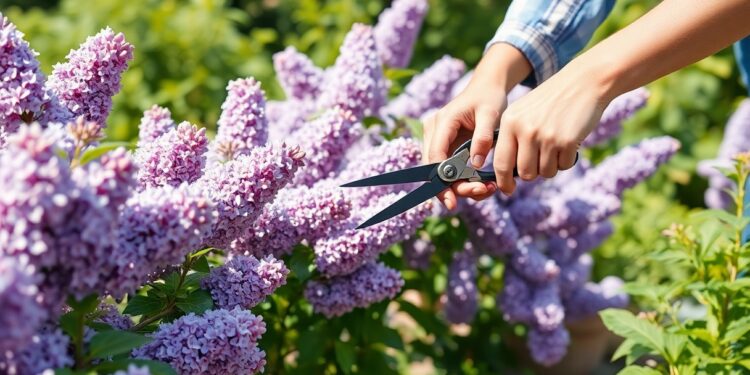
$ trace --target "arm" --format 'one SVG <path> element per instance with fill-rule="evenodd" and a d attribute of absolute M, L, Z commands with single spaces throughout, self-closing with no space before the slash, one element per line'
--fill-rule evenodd
<path fill-rule="evenodd" d="M 719 50 L 750 33 L 750 0 L 664 0 L 646 15 L 576 58 L 558 73 L 512 105 L 504 114 L 501 122 L 500 135 L 495 151 L 494 165 L 497 175 L 499 188 L 509 194 L 516 188 L 511 172 L 515 164 L 523 179 L 532 179 L 539 175 L 550 178 L 558 171 L 572 166 L 577 146 L 595 126 L 605 106 L 617 95 L 643 85 Z"/>
<path fill-rule="evenodd" d="M 507 106 L 506 94 L 521 81 L 532 86 L 547 79 L 583 48 L 599 25 L 606 17 L 614 4 L 614 0 L 529 0 L 512 2 L 504 21 L 486 48 L 485 54 L 476 68 L 470 83 L 458 96 L 425 123 L 424 155 L 426 162 L 445 160 L 449 151 L 465 140 L 472 138 L 472 165 L 481 166 L 492 146 L 492 133 L 499 123 L 500 116 Z M 450 210 L 456 203 L 455 193 L 480 199 L 493 193 L 496 187 L 493 183 L 459 183 L 439 196 Z"/>

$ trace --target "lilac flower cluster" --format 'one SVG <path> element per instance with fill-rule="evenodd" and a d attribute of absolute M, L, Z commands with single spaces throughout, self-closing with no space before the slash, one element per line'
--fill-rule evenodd
<path fill-rule="evenodd" d="M 590 147 L 607 141 L 617 136 L 622 130 L 622 122 L 631 116 L 641 108 L 645 106 L 649 96 L 649 92 L 645 87 L 641 87 L 625 93 L 615 98 L 605 109 L 597 127 L 590 133 L 582 143 L 583 147 Z"/>
<path fill-rule="evenodd" d="M 415 43 L 428 9 L 428 0 L 396 0 L 379 15 L 378 21 L 374 29 L 374 34 L 379 55 L 385 65 L 395 68 L 404 68 L 409 65 Z"/>
<path fill-rule="evenodd" d="M 465 64 L 460 60 L 448 56 L 444 56 L 423 72 L 415 76 L 406 86 L 403 93 L 391 101 L 384 109 L 385 114 L 401 117 L 421 118 L 427 111 L 445 106 L 451 98 L 451 91 L 456 82 L 461 78 L 465 70 Z"/>
<path fill-rule="evenodd" d="M 705 202 L 708 207 L 716 209 L 726 209 L 732 206 L 732 199 L 726 191 L 734 186 L 734 183 L 721 172 L 720 168 L 731 168 L 733 158 L 739 153 L 750 150 L 750 99 L 745 99 L 740 104 L 727 123 L 725 129 L 725 133 L 716 158 L 702 161 L 698 164 L 697 173 L 709 179 L 709 187 L 705 193 Z"/>
<path fill-rule="evenodd" d="M 32 338 L 31 343 L 22 348 L 16 347 L 11 351 L 0 353 L 0 372 L 11 375 L 44 374 L 51 373 L 50 370 L 72 366 L 74 362 L 72 357 L 69 353 L 70 338 L 59 329 L 49 326 L 45 326 L 37 333 Z"/>
<path fill-rule="evenodd" d="M 407 266 L 415 269 L 424 270 L 429 267 L 431 257 L 434 253 L 436 249 L 435 245 L 427 238 L 424 238 L 420 236 L 415 236 L 402 243 L 403 251 L 403 257 Z"/>
<path fill-rule="evenodd" d="M 446 288 L 444 311 L 446 319 L 452 323 L 467 323 L 471 322 L 478 309 L 478 291 L 476 283 L 477 275 L 477 254 L 470 242 L 467 242 L 462 251 L 458 252 L 453 255 L 453 260 L 449 267 L 448 274 L 448 284 Z"/>
<path fill-rule="evenodd" d="M 233 257 L 223 265 L 212 270 L 209 276 L 202 281 L 202 286 L 209 290 L 216 306 L 225 309 L 232 309 L 236 307 L 249 309 L 261 302 L 276 289 L 286 282 L 286 277 L 289 272 L 283 262 L 270 256 L 259 259 L 252 256 L 237 255 Z"/>
<path fill-rule="evenodd" d="M 195 181 L 202 175 L 206 160 L 206 155 L 208 144 L 208 140 L 205 134 L 205 130 L 187 122 L 182 122 L 176 127 L 171 128 L 150 142 L 144 142 L 142 146 L 138 148 L 135 154 L 135 160 L 139 167 L 138 180 L 142 188 L 166 186 L 178 186 L 183 183 L 191 183 Z"/>
<path fill-rule="evenodd" d="M 341 276 L 337 276 L 327 280 L 311 281 L 305 290 L 305 297 L 313 306 L 315 311 L 329 317 L 340 316 L 358 307 L 364 307 L 387 298 L 392 298 L 401 290 L 404 282 L 399 272 L 380 263 L 368 263 L 358 268 L 354 273 Z"/>
<path fill-rule="evenodd" d="M 95 313 L 96 317 L 95 322 L 106 324 L 117 330 L 128 330 L 134 326 L 133 322 L 130 317 L 120 314 L 116 306 L 111 304 L 101 303 Z"/>
<path fill-rule="evenodd" d="M 13 258 L 0 254 L 0 324 L 4 327 L 0 334 L 0 353 L 12 349 L 20 344 L 24 345 L 33 334 L 35 327 L 39 326 L 46 318 L 46 314 L 36 300 L 39 291 L 30 273 Z"/>
<path fill-rule="evenodd" d="M 265 353 L 257 345 L 259 339 L 266 330 L 266 326 L 261 317 L 254 315 L 246 310 L 237 308 L 230 310 L 221 309 L 209 311 L 200 316 L 191 313 L 172 322 L 160 325 L 158 330 L 151 334 L 153 341 L 133 351 L 133 357 L 158 360 L 168 363 L 180 374 L 190 374 L 222 375 L 227 374 L 249 374 L 261 372 L 265 364 Z"/>
<path fill-rule="evenodd" d="M 323 80 L 323 71 L 314 65 L 307 56 L 299 52 L 293 47 L 287 47 L 284 51 L 274 54 L 273 61 L 278 80 L 285 92 L 288 98 L 301 100 L 314 99 L 320 94 L 321 85 Z"/>
<path fill-rule="evenodd" d="M 166 108 L 165 108 L 154 105 L 151 108 L 145 111 L 139 125 L 139 137 L 138 144 L 139 148 L 143 147 L 147 144 L 154 141 L 162 135 L 166 133 L 175 126 L 175 124 L 171 117 L 171 112 Z"/>
<path fill-rule="evenodd" d="M 676 140 L 668 137 L 657 137 L 624 149 L 593 167 L 582 161 L 579 166 L 553 180 L 523 183 L 514 197 L 496 196 L 480 202 L 463 202 L 460 207 L 460 214 L 468 228 L 470 239 L 478 252 L 506 259 L 503 288 L 497 299 L 497 304 L 508 322 L 526 324 L 529 328 L 527 345 L 533 358 L 540 364 L 551 365 L 559 361 L 565 354 L 570 339 L 564 322 L 583 318 L 609 307 L 623 307 L 629 302 L 618 278 L 608 278 L 599 284 L 589 282 L 592 263 L 589 253 L 613 233 L 608 218 L 618 212 L 623 192 L 651 175 L 676 152 L 679 146 Z M 446 307 L 446 317 L 451 312 L 452 304 Z M 447 299 L 452 299 L 449 289 Z"/>
<path fill-rule="evenodd" d="M 94 36 L 90 37 L 76 50 L 72 50 L 67 56 L 67 62 L 55 65 L 51 76 L 47 83 L 47 87 L 59 100 L 60 104 L 69 110 L 74 117 L 82 116 L 89 121 L 105 124 L 112 105 L 112 98 L 120 89 L 120 76 L 127 69 L 128 63 L 133 57 L 133 46 L 126 41 L 122 33 L 115 34 L 110 28 L 105 28 Z"/>
<path fill-rule="evenodd" d="M 231 80 L 227 86 L 228 95 L 221 107 L 222 112 L 218 122 L 218 126 L 215 144 L 218 145 L 230 142 L 237 144 L 234 156 L 248 153 L 257 146 L 264 146 L 268 139 L 268 124 L 265 113 L 266 109 L 265 94 L 261 88 L 260 83 L 253 78 Z"/>

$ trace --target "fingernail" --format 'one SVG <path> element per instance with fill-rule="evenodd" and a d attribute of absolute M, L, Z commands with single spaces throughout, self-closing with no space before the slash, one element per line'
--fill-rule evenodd
<path fill-rule="evenodd" d="M 484 156 L 480 155 L 474 155 L 472 158 L 472 163 L 475 168 L 479 168 L 483 166 L 484 164 L 484 160 L 485 160 Z"/>

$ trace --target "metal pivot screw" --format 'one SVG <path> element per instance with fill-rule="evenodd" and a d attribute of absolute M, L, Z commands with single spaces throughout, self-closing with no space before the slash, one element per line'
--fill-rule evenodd
<path fill-rule="evenodd" d="M 443 172 L 446 178 L 454 178 L 456 174 L 456 168 L 452 165 L 448 164 L 443 167 Z"/>

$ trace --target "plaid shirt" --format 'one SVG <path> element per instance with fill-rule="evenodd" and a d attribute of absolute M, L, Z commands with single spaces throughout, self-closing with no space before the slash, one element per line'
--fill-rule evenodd
<path fill-rule="evenodd" d="M 487 48 L 496 43 L 505 42 L 520 50 L 532 65 L 533 73 L 523 83 L 533 87 L 549 78 L 565 65 L 586 46 L 595 31 L 612 10 L 616 0 L 514 0 L 508 9 L 505 19 L 486 47 Z M 734 47 L 741 75 L 746 87 L 750 87 L 750 36 L 736 43 Z"/>

